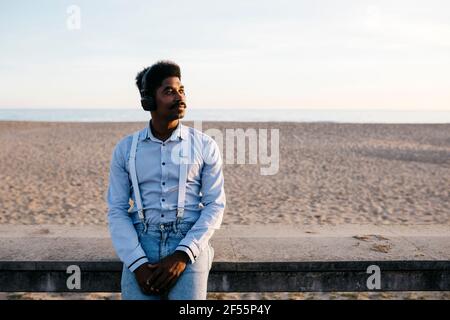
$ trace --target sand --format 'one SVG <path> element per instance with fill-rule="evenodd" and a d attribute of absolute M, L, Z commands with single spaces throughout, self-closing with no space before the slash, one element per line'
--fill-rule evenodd
<path fill-rule="evenodd" d="M 280 129 L 279 171 L 274 175 L 261 176 L 259 164 L 241 164 L 225 163 L 224 172 L 227 203 L 223 224 L 241 224 L 248 225 L 277 223 L 314 225 L 350 223 L 399 224 L 411 225 L 440 223 L 450 225 L 450 124 L 346 124 L 324 123 L 251 123 L 212 122 L 203 124 L 203 129 L 217 128 L 225 133 L 225 129 Z M 146 121 L 138 123 L 60 123 L 0 121 L 0 224 L 53 224 L 78 225 L 107 224 L 107 210 L 105 197 L 108 184 L 109 164 L 114 146 L 123 137 L 147 125 Z M 251 293 L 247 294 L 227 293 L 208 293 L 208 299 L 449 299 L 449 292 L 425 293 L 400 293 Z M 15 299 L 71 299 L 67 294 L 3 293 L 0 298 Z M 118 299 L 120 294 L 98 294 L 92 293 L 73 297 L 77 299 Z"/>
<path fill-rule="evenodd" d="M 280 129 L 279 172 L 274 175 L 260 175 L 260 164 L 224 164 L 224 170 L 227 207 L 222 223 L 248 225 L 278 223 L 295 224 L 388 223 L 405 224 L 450 223 L 450 124 L 344 124 L 322 123 L 203 123 L 203 129 L 216 128 L 222 130 L 240 128 Z M 0 223 L 27 224 L 58 224 L 73 225 L 106 224 L 107 212 L 105 197 L 108 184 L 109 164 L 114 146 L 122 137 L 145 126 L 147 122 L 135 123 L 54 123 L 32 122 L 0 122 Z"/>

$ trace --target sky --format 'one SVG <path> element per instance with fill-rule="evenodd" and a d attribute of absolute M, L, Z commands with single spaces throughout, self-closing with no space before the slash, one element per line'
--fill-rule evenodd
<path fill-rule="evenodd" d="M 139 94 L 133 80 L 138 71 L 162 59 L 172 60 L 180 65 L 183 83 L 186 89 L 188 108 L 256 108 L 343 109 L 422 110 L 450 110 L 450 0 L 401 0 L 391 1 L 342 0 L 288 1 L 282 0 L 172 1 L 134 1 L 130 0 L 64 1 L 12 1 L 0 0 L 0 108 L 139 108 Z"/>

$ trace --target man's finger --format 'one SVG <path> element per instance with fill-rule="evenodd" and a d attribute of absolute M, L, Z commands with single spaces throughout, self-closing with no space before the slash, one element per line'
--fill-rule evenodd
<path fill-rule="evenodd" d="M 146 284 L 150 283 L 151 284 L 154 278 L 157 276 L 158 272 L 160 272 L 159 264 L 154 264 L 156 265 L 149 265 L 148 268 L 151 273 L 149 277 L 148 276 Z"/>
<path fill-rule="evenodd" d="M 147 284 L 146 280 L 144 283 L 140 285 L 142 291 L 146 294 L 150 294 L 154 293 L 150 290 L 150 286 Z"/>
<path fill-rule="evenodd" d="M 179 276 L 174 276 L 176 277 L 173 277 L 165 287 L 164 290 L 166 292 L 170 291 L 173 286 L 175 285 L 179 278 Z"/>
<path fill-rule="evenodd" d="M 146 282 L 149 287 L 150 285 L 150 289 L 152 290 L 156 288 L 155 287 L 154 284 L 157 279 L 161 276 L 164 271 L 164 269 L 160 266 L 159 265 L 147 280 Z"/>
<path fill-rule="evenodd" d="M 161 290 L 162 286 L 162 284 L 166 282 L 171 277 L 171 273 L 169 272 L 168 267 L 162 268 L 163 270 L 163 271 L 160 276 L 156 279 L 155 279 L 153 283 L 153 287 L 158 290 Z"/>
<path fill-rule="evenodd" d="M 157 264 L 151 265 L 153 264 L 146 264 L 145 268 L 148 269 L 144 271 L 144 278 L 141 277 L 138 281 L 141 288 L 144 293 L 149 294 L 154 293 L 150 290 L 150 286 L 148 284 L 148 279 L 152 274 L 156 268 L 157 266 Z"/>
<path fill-rule="evenodd" d="M 168 292 L 172 286 L 177 280 L 180 277 L 175 275 L 173 276 L 168 278 L 161 286 L 161 287 L 160 291 L 164 292 Z"/>

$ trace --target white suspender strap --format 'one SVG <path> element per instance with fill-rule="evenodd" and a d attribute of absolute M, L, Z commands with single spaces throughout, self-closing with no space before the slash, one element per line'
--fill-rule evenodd
<path fill-rule="evenodd" d="M 183 217 L 184 213 L 185 200 L 186 192 L 187 174 L 188 160 L 188 155 L 189 153 L 188 148 L 189 146 L 186 140 L 181 140 L 180 156 L 179 179 L 178 199 L 177 208 L 177 221 L 180 222 Z"/>
<path fill-rule="evenodd" d="M 130 157 L 129 161 L 130 173 L 134 192 L 135 196 L 136 203 L 140 220 L 144 223 L 144 227 L 145 225 L 145 219 L 139 187 L 137 178 L 136 169 L 136 155 L 137 145 L 140 131 L 138 131 L 134 133 L 130 152 Z"/>

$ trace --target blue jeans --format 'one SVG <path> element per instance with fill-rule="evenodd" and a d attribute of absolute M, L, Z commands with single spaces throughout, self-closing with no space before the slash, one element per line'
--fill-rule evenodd
<path fill-rule="evenodd" d="M 194 263 L 188 262 L 185 269 L 175 284 L 166 295 L 147 295 L 142 292 L 133 273 L 124 265 L 122 273 L 121 285 L 122 299 L 127 300 L 160 300 L 164 299 L 175 300 L 206 300 L 208 276 L 211 268 L 214 255 L 214 250 L 209 243 L 206 249 L 201 252 Z M 158 262 L 163 258 L 173 253 L 180 242 L 191 228 L 193 224 L 184 222 L 178 224 L 175 222 L 160 224 L 149 224 L 146 232 L 144 234 L 144 228 L 142 223 L 135 224 L 141 245 L 147 256 L 149 263 L 154 264 Z"/>

